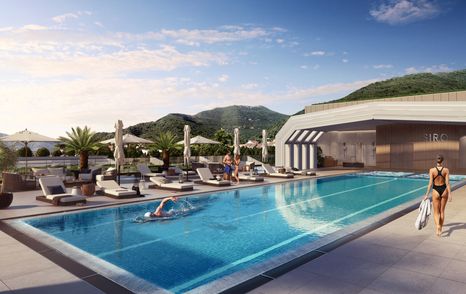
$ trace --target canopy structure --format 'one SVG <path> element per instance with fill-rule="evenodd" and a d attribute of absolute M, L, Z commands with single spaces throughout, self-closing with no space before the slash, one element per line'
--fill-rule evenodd
<path fill-rule="evenodd" d="M 59 142 L 59 140 L 36 133 L 25 129 L 25 130 L 18 132 L 8 136 L 1 137 L 0 140 L 4 141 L 5 142 L 20 142 L 24 143 L 25 147 L 26 167 L 27 170 L 27 147 L 28 143 L 33 142 Z"/>
<path fill-rule="evenodd" d="M 199 144 L 220 144 L 220 142 L 209 139 L 199 135 L 190 139 L 190 145 Z M 177 142 L 178 145 L 180 145 L 184 144 L 184 140 Z"/>
<path fill-rule="evenodd" d="M 131 134 L 126 134 L 122 136 L 122 144 L 150 144 L 155 143 L 152 141 L 147 139 L 141 138 Z M 106 144 L 115 144 L 115 138 L 113 138 L 103 141 L 102 141 L 99 143 Z"/>

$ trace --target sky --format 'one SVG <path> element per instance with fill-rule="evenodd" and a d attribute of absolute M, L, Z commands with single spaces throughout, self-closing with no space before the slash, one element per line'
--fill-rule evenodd
<path fill-rule="evenodd" d="M 116 119 L 122 119 L 126 127 L 137 123 L 156 120 L 171 112 L 193 114 L 204 110 L 232 105 L 262 105 L 281 113 L 292 114 L 311 104 L 340 98 L 372 82 L 412 73 L 448 71 L 466 68 L 466 2 L 459 0 L 365 0 L 357 1 L 269 0 L 125 1 L 80 1 L 0 0 L 0 132 L 10 134 L 26 128 L 53 137 L 64 135 L 72 127 L 88 125 L 93 131 L 113 131 Z"/>

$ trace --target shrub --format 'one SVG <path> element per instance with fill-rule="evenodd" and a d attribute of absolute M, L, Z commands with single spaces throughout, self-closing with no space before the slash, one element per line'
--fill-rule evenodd
<path fill-rule="evenodd" d="M 16 163 L 17 158 L 17 154 L 11 149 L 7 147 L 4 143 L 0 141 L 0 168 L 3 172 L 4 171 L 8 170 L 10 167 L 14 167 Z"/>
<path fill-rule="evenodd" d="M 58 157 L 63 155 L 62 151 L 59 149 L 54 149 L 52 152 L 52 156 L 56 156 Z"/>
<path fill-rule="evenodd" d="M 23 147 L 19 149 L 16 152 L 18 157 L 31 157 L 33 156 L 33 152 L 32 151 L 29 147 Z M 26 150 L 24 149 L 26 148 Z"/>
<path fill-rule="evenodd" d="M 36 156 L 41 157 L 45 157 L 50 156 L 50 152 L 47 148 L 43 147 L 39 148 L 36 152 Z"/>

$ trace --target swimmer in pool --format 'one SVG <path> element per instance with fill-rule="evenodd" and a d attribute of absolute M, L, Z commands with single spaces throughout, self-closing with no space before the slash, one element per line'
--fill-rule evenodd
<path fill-rule="evenodd" d="M 178 198 L 173 196 L 169 197 L 164 198 L 154 212 L 150 213 L 150 217 L 166 217 L 171 215 L 163 211 L 163 209 L 167 202 L 170 201 L 177 202 Z"/>

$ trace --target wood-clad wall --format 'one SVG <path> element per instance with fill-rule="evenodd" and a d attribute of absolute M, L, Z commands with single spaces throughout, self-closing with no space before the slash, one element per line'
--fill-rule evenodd
<path fill-rule="evenodd" d="M 445 159 L 445 165 L 449 167 L 452 172 L 466 173 L 466 126 L 445 125 L 435 124 L 407 124 L 400 124 L 382 125 L 377 127 L 376 136 L 376 155 L 377 167 L 382 169 L 405 170 L 415 170 L 424 171 L 430 168 L 434 165 L 437 154 L 442 154 Z"/>

